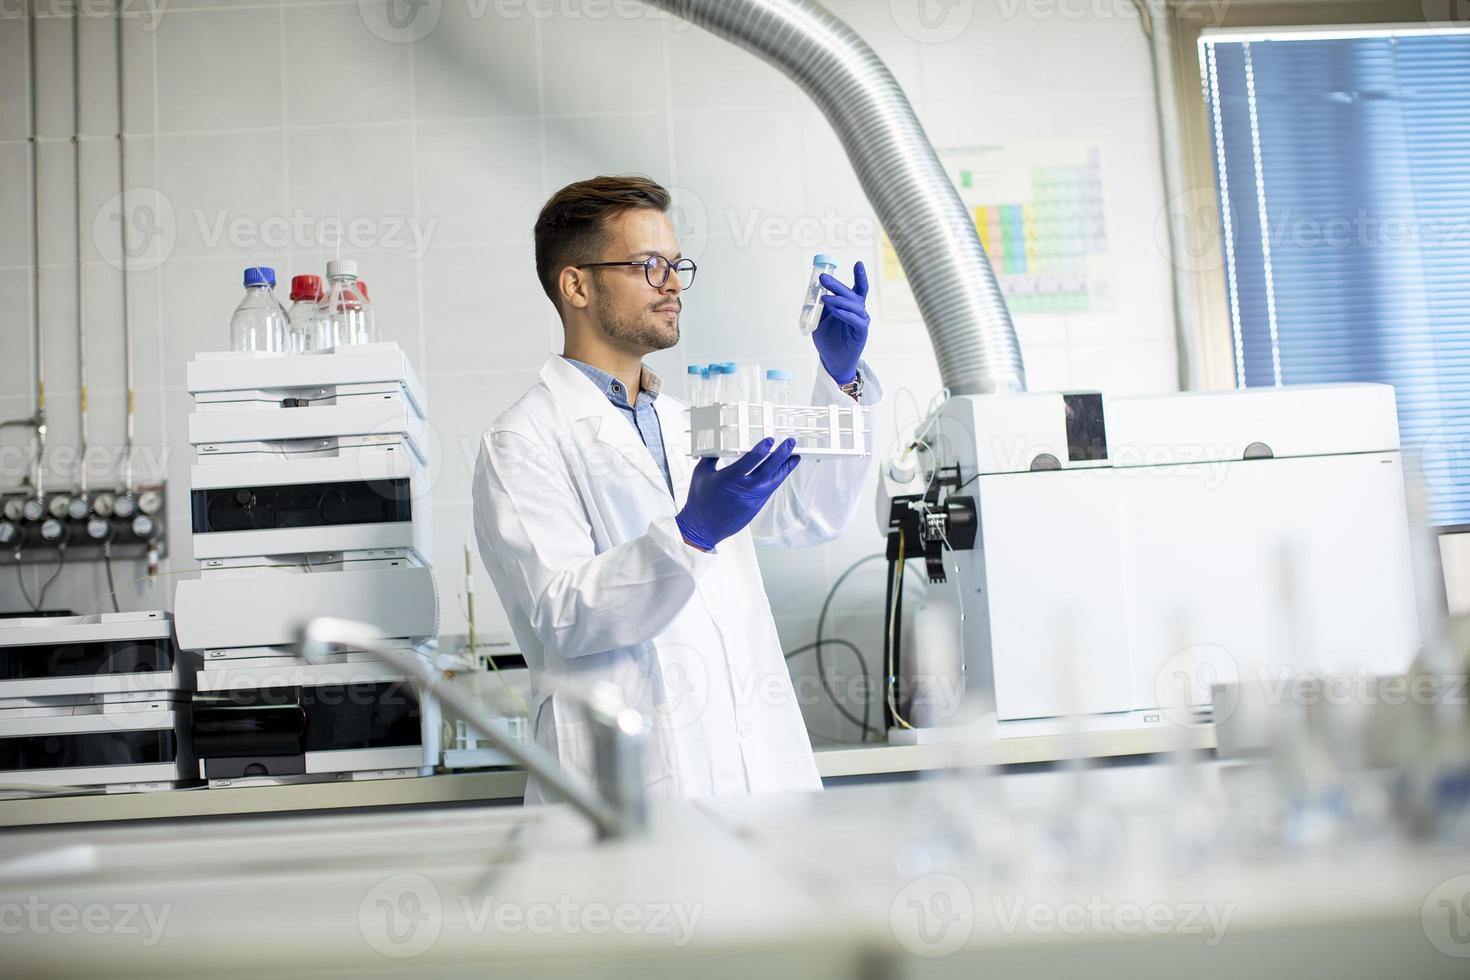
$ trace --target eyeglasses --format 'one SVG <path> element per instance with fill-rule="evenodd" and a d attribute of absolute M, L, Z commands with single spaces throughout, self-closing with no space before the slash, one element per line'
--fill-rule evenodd
<path fill-rule="evenodd" d="M 692 259 L 685 258 L 673 262 L 660 255 L 654 255 L 645 260 L 586 263 L 574 267 L 580 269 L 599 267 L 642 267 L 647 281 L 653 289 L 663 289 L 672 271 L 678 275 L 680 288 L 684 290 L 691 288 L 698 268 Z"/>

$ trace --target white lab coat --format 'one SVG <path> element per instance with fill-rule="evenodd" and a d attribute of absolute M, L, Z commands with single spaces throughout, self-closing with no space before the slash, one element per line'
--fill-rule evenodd
<path fill-rule="evenodd" d="M 557 690 L 609 679 L 652 724 L 645 783 L 650 797 L 694 797 L 820 788 L 821 783 L 762 582 L 753 542 L 807 547 L 837 538 L 854 514 L 870 457 L 804 459 L 749 527 L 705 553 L 684 543 L 674 517 L 687 498 L 692 469 L 686 405 L 664 393 L 655 402 L 670 469 L 674 497 L 635 429 L 596 385 L 561 357 L 552 355 L 541 368 L 540 381 L 492 423 L 483 435 L 474 480 L 474 518 L 479 551 L 531 670 L 533 737 L 567 768 L 593 773 L 593 743 L 577 702 Z M 819 372 L 813 404 L 852 404 L 824 372 Z M 882 391 L 865 363 L 863 406 L 877 405 Z M 526 802 L 555 799 L 531 781 Z M 874 412 L 864 408 L 869 441 Z"/>

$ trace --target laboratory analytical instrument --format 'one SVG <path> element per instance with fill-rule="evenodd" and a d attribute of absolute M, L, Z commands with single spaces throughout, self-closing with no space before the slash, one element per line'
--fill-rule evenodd
<path fill-rule="evenodd" d="M 200 578 L 178 583 L 175 604 L 179 644 L 203 657 L 193 714 L 201 774 L 214 786 L 238 785 L 241 780 L 283 782 L 418 775 L 437 763 L 441 727 L 436 703 L 401 673 L 348 655 L 331 664 L 306 664 L 294 650 L 300 624 L 321 615 L 365 621 L 399 649 L 430 657 L 439 619 L 437 589 L 430 563 L 428 453 L 423 386 L 397 344 L 380 342 L 284 355 L 201 353 L 188 365 L 187 386 L 196 403 L 188 425 L 197 460 L 190 471 L 191 532 Z"/>
<path fill-rule="evenodd" d="M 1276 681 L 1307 672 L 1382 675 L 1403 673 L 1420 642 L 1393 388 L 1379 384 L 1338 384 L 1115 398 L 1095 392 L 952 396 L 943 403 L 924 438 L 924 465 L 881 473 L 878 508 L 892 571 L 907 561 L 922 561 L 930 579 L 929 600 L 952 608 L 950 644 L 962 651 L 963 678 L 939 679 L 962 684 L 969 707 L 993 711 L 1002 735 L 1054 733 L 1068 716 L 1101 727 L 1161 724 L 1182 717 L 1210 718 L 1210 685 L 1225 681 Z M 885 674 L 903 676 L 901 573 L 890 574 Z M 904 729 L 906 691 L 885 705 L 891 724 Z"/>
<path fill-rule="evenodd" d="M 161 610 L 84 616 L 0 618 L 0 784 L 98 787 L 114 792 L 166 789 L 197 779 L 197 765 L 190 742 L 191 695 L 199 657 L 176 649 L 169 615 Z"/>

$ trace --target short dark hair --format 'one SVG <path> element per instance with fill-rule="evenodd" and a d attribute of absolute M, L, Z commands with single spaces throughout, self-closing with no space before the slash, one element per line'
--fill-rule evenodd
<path fill-rule="evenodd" d="M 536 270 L 544 290 L 555 306 L 560 310 L 557 279 L 561 270 L 569 265 L 598 260 L 610 237 L 606 229 L 606 221 L 633 209 L 654 209 L 666 213 L 672 200 L 668 190 L 648 177 L 637 175 L 604 175 L 570 184 L 555 193 L 542 208 L 534 227 L 534 239 Z"/>

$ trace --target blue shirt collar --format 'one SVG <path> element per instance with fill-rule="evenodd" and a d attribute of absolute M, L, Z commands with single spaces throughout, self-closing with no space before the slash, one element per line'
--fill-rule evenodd
<path fill-rule="evenodd" d="M 564 357 L 567 362 L 576 368 L 590 380 L 612 401 L 622 407 L 630 407 L 623 389 L 623 383 L 612 375 L 594 366 L 572 358 Z M 645 365 L 641 365 L 640 386 L 640 394 L 647 394 L 650 400 L 656 399 L 661 388 L 661 377 Z"/>

